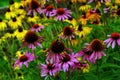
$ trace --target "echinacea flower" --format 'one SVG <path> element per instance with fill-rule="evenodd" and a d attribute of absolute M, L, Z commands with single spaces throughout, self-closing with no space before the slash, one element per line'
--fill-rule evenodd
<path fill-rule="evenodd" d="M 65 26 L 63 29 L 62 33 L 59 35 L 60 38 L 67 39 L 67 38 L 71 40 L 73 37 L 74 39 L 74 29 L 73 28 L 69 26 Z"/>
<path fill-rule="evenodd" d="M 112 48 L 115 48 L 116 43 L 119 47 L 120 45 L 120 34 L 117 32 L 112 33 L 111 35 L 107 35 L 110 37 L 104 41 L 107 45 L 107 47 L 110 47 L 111 44 Z"/>
<path fill-rule="evenodd" d="M 44 9 L 44 12 L 47 17 L 51 17 L 56 15 L 56 11 L 53 6 L 49 5 Z"/>
<path fill-rule="evenodd" d="M 51 44 L 50 47 L 46 56 L 47 56 L 47 60 L 50 60 L 54 62 L 59 62 L 61 58 L 61 54 L 64 53 L 66 48 L 65 47 L 64 43 L 61 41 L 57 39 L 58 40 L 54 40 Z"/>
<path fill-rule="evenodd" d="M 48 75 L 53 76 L 55 76 L 56 72 L 60 71 L 59 65 L 56 63 L 46 61 L 46 64 L 41 64 L 40 68 L 41 70 L 41 76 L 46 77 L 48 77 Z"/>
<path fill-rule="evenodd" d="M 27 30 L 25 30 L 21 27 L 19 27 L 14 33 L 14 34 L 18 40 L 23 40 L 24 37 L 27 32 Z"/>
<path fill-rule="evenodd" d="M 69 18 L 70 17 L 71 17 L 72 12 L 71 11 L 66 9 L 67 8 L 57 8 L 56 13 L 56 20 L 58 20 L 62 21 Z"/>
<path fill-rule="evenodd" d="M 42 37 L 37 35 L 36 33 L 32 31 L 28 31 L 25 35 L 23 43 L 23 46 L 29 46 L 27 47 L 32 49 L 33 51 L 36 45 L 37 46 L 42 47 L 41 42 L 42 44 Z"/>
<path fill-rule="evenodd" d="M 14 64 L 14 69 L 17 65 L 21 68 L 22 68 L 22 64 L 23 64 L 27 67 L 28 67 L 28 63 L 34 60 L 35 58 L 34 53 L 32 53 L 26 52 L 26 53 L 18 58 L 18 60 L 16 60 Z"/>
<path fill-rule="evenodd" d="M 79 56 L 82 56 L 82 61 L 86 61 L 87 59 L 88 62 L 92 62 L 90 58 L 92 53 L 94 53 L 92 51 L 86 48 L 83 48 L 80 52 L 79 50 L 79 54 L 78 52 Z"/>
<path fill-rule="evenodd" d="M 6 30 L 4 29 L 7 28 L 7 25 L 5 20 L 0 19 L 0 31 Z"/>
<path fill-rule="evenodd" d="M 35 24 L 34 24 L 31 29 L 31 31 L 36 31 L 37 32 L 44 28 L 44 26 L 43 25 Z"/>
<path fill-rule="evenodd" d="M 41 3 L 40 5 L 39 1 L 35 0 L 31 0 L 29 4 L 29 7 L 27 15 L 28 13 L 28 15 L 33 14 L 31 15 L 36 15 L 37 11 L 39 13 L 41 13 Z"/>
<path fill-rule="evenodd" d="M 88 49 L 92 51 L 92 53 L 90 57 L 90 61 L 91 59 L 93 63 L 96 63 L 96 60 L 98 60 L 102 58 L 104 56 L 106 56 L 106 54 L 102 51 L 106 49 L 105 48 L 103 44 L 103 41 L 102 41 L 98 39 L 93 39 L 89 45 L 88 43 Z"/>
<path fill-rule="evenodd" d="M 65 53 L 61 55 L 63 56 L 62 57 L 59 63 L 59 65 L 61 68 L 61 70 L 62 68 L 64 72 L 66 72 L 71 68 L 75 67 L 75 63 L 76 63 L 80 62 L 73 56 L 75 55 Z"/>
<path fill-rule="evenodd" d="M 15 17 L 11 19 L 8 23 L 9 26 L 13 29 L 17 29 L 17 28 L 22 26 L 22 24 L 21 20 Z"/>

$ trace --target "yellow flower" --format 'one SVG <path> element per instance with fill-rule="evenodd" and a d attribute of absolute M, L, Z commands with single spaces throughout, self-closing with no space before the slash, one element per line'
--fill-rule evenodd
<path fill-rule="evenodd" d="M 14 38 L 15 37 L 14 32 L 14 30 L 10 29 L 8 29 L 8 31 L 4 36 L 5 39 L 10 38 Z"/>
<path fill-rule="evenodd" d="M 70 19 L 66 19 L 65 21 L 73 25 L 74 28 L 77 24 L 77 21 L 73 18 L 68 18 Z"/>
<path fill-rule="evenodd" d="M 28 17 L 27 20 L 29 22 L 38 23 L 36 22 L 40 20 L 38 16 L 34 16 L 32 15 Z"/>
<path fill-rule="evenodd" d="M 10 8 L 8 8 L 6 13 L 5 14 L 5 18 L 7 19 L 11 19 L 11 18 L 16 16 L 16 13 L 15 12 L 10 10 Z"/>
<path fill-rule="evenodd" d="M 21 51 L 17 51 L 16 53 L 16 57 L 20 57 L 24 55 L 25 53 Z"/>
<path fill-rule="evenodd" d="M 115 0 L 115 3 L 119 5 L 120 5 L 120 0 Z"/>
<path fill-rule="evenodd" d="M 86 11 L 90 9 L 91 7 L 91 6 L 85 3 L 79 7 L 79 10 L 82 11 Z"/>
<path fill-rule="evenodd" d="M 78 1 L 76 0 L 71 0 L 72 3 L 76 3 Z"/>
<path fill-rule="evenodd" d="M 76 32 L 75 30 L 76 35 L 78 35 L 80 37 L 84 37 L 91 32 L 92 28 L 86 27 L 82 27 L 82 25 L 80 25 L 76 27 Z"/>
<path fill-rule="evenodd" d="M 10 6 L 10 10 L 13 10 L 18 9 L 22 4 L 23 6 L 23 4 L 19 2 L 14 2 L 13 0 L 12 4 L 10 4 L 9 8 Z"/>
<path fill-rule="evenodd" d="M 1 31 L 5 30 L 6 27 L 7 29 L 7 25 L 5 20 L 0 19 L 0 31 L 3 30 Z"/>
<path fill-rule="evenodd" d="M 27 31 L 28 30 L 23 30 L 20 26 L 14 33 L 14 34 L 18 40 L 22 40 L 24 37 Z"/>
<path fill-rule="evenodd" d="M 96 3 L 96 8 L 98 8 L 102 5 L 101 4 L 98 0 Z"/>
<path fill-rule="evenodd" d="M 78 0 L 78 2 L 82 3 L 86 3 L 86 0 Z"/>
<path fill-rule="evenodd" d="M 32 1 L 30 0 L 21 0 L 21 3 L 25 6 L 26 6 Z"/>
<path fill-rule="evenodd" d="M 78 23 L 79 21 L 82 25 L 86 25 L 87 23 L 88 17 L 84 14 L 79 18 L 78 19 Z"/>
<path fill-rule="evenodd" d="M 15 17 L 11 19 L 8 23 L 9 26 L 13 29 L 15 29 L 19 27 L 17 26 L 22 26 L 22 24 L 21 20 Z"/>
<path fill-rule="evenodd" d="M 89 72 L 90 68 L 90 65 L 86 63 L 86 66 L 85 66 L 81 68 L 83 72 L 84 73 L 85 73 Z"/>

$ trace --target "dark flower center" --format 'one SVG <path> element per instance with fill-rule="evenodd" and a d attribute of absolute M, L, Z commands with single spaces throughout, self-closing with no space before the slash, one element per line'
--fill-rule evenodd
<path fill-rule="evenodd" d="M 57 11 L 58 16 L 59 15 L 63 15 L 65 12 L 64 8 L 58 8 Z"/>
<path fill-rule="evenodd" d="M 98 14 L 100 14 L 101 13 L 99 9 L 97 9 L 96 12 Z"/>
<path fill-rule="evenodd" d="M 18 20 L 14 17 L 13 19 L 12 17 L 12 21 L 15 22 Z"/>
<path fill-rule="evenodd" d="M 85 48 L 84 47 L 82 51 L 86 54 L 89 55 L 91 55 L 93 52 L 92 51 Z"/>
<path fill-rule="evenodd" d="M 9 4 L 10 2 L 10 5 L 14 4 L 14 0 L 10 0 Z"/>
<path fill-rule="evenodd" d="M 24 9 L 24 7 L 22 6 L 20 6 L 19 9 Z"/>
<path fill-rule="evenodd" d="M 22 76 L 22 74 L 20 73 L 18 73 L 18 76 Z"/>
<path fill-rule="evenodd" d="M 51 70 L 55 68 L 55 66 L 54 65 L 49 63 L 48 65 L 47 63 L 47 69 Z"/>
<path fill-rule="evenodd" d="M 90 49 L 93 51 L 100 51 L 104 50 L 103 42 L 102 41 L 98 39 L 94 39 L 90 44 Z"/>
<path fill-rule="evenodd" d="M 2 19 L 0 19 L 0 22 L 2 22 Z"/>
<path fill-rule="evenodd" d="M 120 8 L 119 8 L 116 13 L 118 15 L 120 15 Z"/>
<path fill-rule="evenodd" d="M 78 27 L 79 32 L 80 31 L 84 31 L 83 30 L 81 23 Z"/>
<path fill-rule="evenodd" d="M 19 27 L 18 30 L 18 32 L 23 32 L 23 28 L 21 27 Z"/>
<path fill-rule="evenodd" d="M 24 62 L 28 60 L 28 57 L 24 55 L 22 56 L 21 56 L 19 60 L 21 61 L 19 62 Z"/>
<path fill-rule="evenodd" d="M 68 20 L 72 21 L 74 19 L 71 17 L 69 17 Z"/>
<path fill-rule="evenodd" d="M 14 30 L 12 29 L 8 29 L 7 32 L 11 34 L 15 33 L 14 32 Z"/>
<path fill-rule="evenodd" d="M 72 35 L 74 31 L 71 27 L 67 26 L 65 28 L 64 26 L 63 33 L 65 36 L 71 36 Z"/>
<path fill-rule="evenodd" d="M 120 38 L 120 34 L 116 32 L 112 33 L 110 37 L 115 40 L 119 39 Z"/>
<path fill-rule="evenodd" d="M 70 56 L 68 54 L 64 54 L 63 57 L 62 61 L 65 62 L 71 61 L 70 60 Z"/>
<path fill-rule="evenodd" d="M 82 5 L 86 5 L 85 1 L 84 3 L 83 1 Z"/>
<path fill-rule="evenodd" d="M 65 49 L 65 47 L 62 41 L 58 40 L 54 40 L 56 41 L 53 41 L 50 47 L 51 51 L 55 53 L 60 53 L 64 51 Z"/>
<path fill-rule="evenodd" d="M 93 21 L 93 24 L 99 24 L 99 22 L 100 21 L 97 20 Z"/>
<path fill-rule="evenodd" d="M 30 8 L 34 10 L 35 9 L 39 8 L 40 6 L 40 5 L 36 0 L 32 0 L 30 3 Z"/>
<path fill-rule="evenodd" d="M 8 9 L 5 11 L 10 12 L 10 8 L 6 8 Z"/>
<path fill-rule="evenodd" d="M 52 11 L 54 7 L 52 6 L 48 6 L 46 7 L 47 11 Z"/>
<path fill-rule="evenodd" d="M 25 36 L 25 41 L 29 43 L 33 43 L 37 41 L 38 40 L 38 36 L 35 32 L 31 31 L 28 31 Z"/>
<path fill-rule="evenodd" d="M 34 24 L 32 27 L 36 29 L 37 28 L 40 26 L 38 24 Z"/>

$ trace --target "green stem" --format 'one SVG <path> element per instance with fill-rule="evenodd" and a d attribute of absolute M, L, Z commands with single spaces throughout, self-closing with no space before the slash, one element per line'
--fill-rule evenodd
<path fill-rule="evenodd" d="M 99 80 L 101 80 L 100 77 L 99 65 L 99 61 L 97 61 L 96 72 L 98 79 Z"/>

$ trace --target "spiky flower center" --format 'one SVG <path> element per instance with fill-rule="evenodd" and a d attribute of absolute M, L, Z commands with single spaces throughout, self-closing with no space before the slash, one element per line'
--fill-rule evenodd
<path fill-rule="evenodd" d="M 47 65 L 47 69 L 50 70 L 54 69 L 56 67 L 52 64 L 50 63 L 48 64 Z"/>
<path fill-rule="evenodd" d="M 24 62 L 28 60 L 28 57 L 26 55 L 22 55 L 24 56 L 21 56 L 19 60 L 21 61 L 19 62 Z"/>
<path fill-rule="evenodd" d="M 47 11 L 52 11 L 54 7 L 52 6 L 48 6 L 46 7 Z"/>
<path fill-rule="evenodd" d="M 57 11 L 58 16 L 59 15 L 63 15 L 65 12 L 64 8 L 58 8 Z"/>
<path fill-rule="evenodd" d="M 70 60 L 70 56 L 68 54 L 64 54 L 63 57 L 62 61 L 65 62 L 71 61 Z"/>
<path fill-rule="evenodd" d="M 90 44 L 90 49 L 93 51 L 97 51 L 95 52 L 100 51 L 104 50 L 104 46 L 102 41 L 98 39 L 94 39 Z"/>
<path fill-rule="evenodd" d="M 38 1 L 36 0 L 32 0 L 30 3 L 30 8 L 34 10 L 40 7 L 40 5 Z"/>
<path fill-rule="evenodd" d="M 120 38 L 120 34 L 116 32 L 112 33 L 110 37 L 115 40 L 119 39 Z"/>
<path fill-rule="evenodd" d="M 32 27 L 36 29 L 37 28 L 40 26 L 38 24 L 34 24 Z"/>
<path fill-rule="evenodd" d="M 37 41 L 38 40 L 38 36 L 35 32 L 31 31 L 28 31 L 25 36 L 25 41 L 28 43 L 33 43 Z"/>
<path fill-rule="evenodd" d="M 64 51 L 65 49 L 64 43 L 63 42 L 59 40 L 54 40 L 56 41 L 53 41 L 50 47 L 50 50 L 55 53 L 60 53 Z"/>
<path fill-rule="evenodd" d="M 64 26 L 63 33 L 65 36 L 71 36 L 72 35 L 74 31 L 71 27 L 67 26 L 65 28 Z"/>
<path fill-rule="evenodd" d="M 14 32 L 14 30 L 12 29 L 8 29 L 7 32 L 11 34 L 15 33 Z"/>
<path fill-rule="evenodd" d="M 83 30 L 81 23 L 78 27 L 78 31 L 83 31 Z"/>

